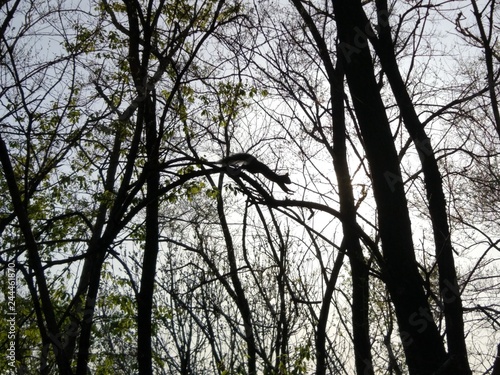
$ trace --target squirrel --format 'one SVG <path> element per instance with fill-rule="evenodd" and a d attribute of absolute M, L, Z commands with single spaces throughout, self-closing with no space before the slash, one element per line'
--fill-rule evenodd
<path fill-rule="evenodd" d="M 277 183 L 284 192 L 289 193 L 292 191 L 286 187 L 285 184 L 291 184 L 291 180 L 288 173 L 281 175 L 278 174 L 272 170 L 265 164 L 261 162 L 254 156 L 250 154 L 246 153 L 237 153 L 228 156 L 218 161 L 217 163 L 226 166 L 235 166 L 239 169 L 240 168 L 244 168 L 249 172 L 253 174 L 260 173 L 269 180 Z"/>

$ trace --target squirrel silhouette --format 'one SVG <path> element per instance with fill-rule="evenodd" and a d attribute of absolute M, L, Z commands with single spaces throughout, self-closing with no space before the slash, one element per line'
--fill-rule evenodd
<path fill-rule="evenodd" d="M 287 184 L 291 184 L 291 180 L 288 173 L 282 175 L 278 174 L 272 170 L 265 164 L 261 162 L 254 156 L 250 154 L 246 153 L 238 153 L 227 156 L 216 163 L 221 164 L 224 166 L 229 166 L 238 168 L 242 168 L 253 174 L 260 173 L 269 180 L 277 183 L 284 192 L 288 193 L 293 192 L 284 185 Z"/>

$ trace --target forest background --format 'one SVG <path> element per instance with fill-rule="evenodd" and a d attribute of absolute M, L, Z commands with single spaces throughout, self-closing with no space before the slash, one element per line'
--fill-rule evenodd
<path fill-rule="evenodd" d="M 0 242 L 1 287 L 0 372 L 26 374 L 500 374 L 497 346 L 500 341 L 499 273 L 500 115 L 498 104 L 500 65 L 499 6 L 495 1 L 273 0 L 125 0 L 77 1 L 7 0 L 0 3 Z M 286 194 L 264 176 L 214 163 L 235 152 L 249 152 L 278 174 L 290 173 L 292 193 Z"/>

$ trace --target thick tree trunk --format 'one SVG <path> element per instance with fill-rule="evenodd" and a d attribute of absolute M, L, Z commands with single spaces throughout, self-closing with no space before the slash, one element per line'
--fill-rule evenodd
<path fill-rule="evenodd" d="M 372 175 L 374 194 L 378 209 L 379 225 L 385 263 L 383 267 L 385 280 L 394 305 L 410 374 L 430 374 L 438 370 L 445 361 L 446 355 L 440 335 L 432 316 L 422 285 L 422 280 L 418 272 L 414 252 L 409 214 L 399 166 L 399 162 L 385 110 L 376 82 L 366 35 L 359 31 L 364 29 L 364 13 L 359 0 L 338 0 L 333 3 L 338 31 L 341 53 L 339 57 L 344 61 L 347 80 L 364 143 Z"/>
<path fill-rule="evenodd" d="M 455 374 L 470 374 L 471 372 L 468 361 L 465 340 L 462 303 L 457 280 L 450 232 L 447 219 L 446 201 L 442 185 L 442 181 L 434 151 L 422 124 L 419 119 L 400 73 L 394 53 L 394 49 L 389 24 L 387 17 L 388 12 L 386 0 L 377 0 L 379 19 L 379 42 L 375 41 L 374 45 L 381 60 L 383 70 L 387 76 L 407 129 L 417 149 L 422 166 L 429 209 L 433 230 L 436 256 L 439 272 L 439 286 L 445 315 L 447 342 L 450 356 L 455 363 Z"/>

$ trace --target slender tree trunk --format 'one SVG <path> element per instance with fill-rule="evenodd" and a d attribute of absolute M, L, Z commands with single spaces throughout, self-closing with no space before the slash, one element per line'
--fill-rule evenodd
<path fill-rule="evenodd" d="M 81 331 L 79 339 L 79 350 L 78 355 L 76 375 L 84 375 L 88 374 L 88 366 L 91 342 L 91 337 L 94 313 L 95 311 L 95 303 L 97 299 L 101 277 L 101 273 L 102 265 L 104 261 L 107 247 L 104 245 L 102 250 L 98 245 L 90 247 L 95 250 L 88 253 L 90 269 L 88 288 L 84 310 L 86 314 L 81 323 Z M 102 243 L 99 239 L 97 243 Z"/>
<path fill-rule="evenodd" d="M 332 102 L 332 118 L 334 130 L 333 141 L 333 147 L 329 146 L 329 141 L 323 134 L 323 138 L 332 157 L 339 187 L 340 211 L 344 219 L 342 223 L 344 236 L 343 247 L 346 251 L 350 261 L 353 283 L 352 319 L 356 370 L 358 374 L 368 375 L 373 374 L 369 329 L 368 309 L 369 295 L 369 285 L 368 268 L 364 259 L 359 239 L 356 230 L 356 212 L 350 174 L 347 159 L 344 110 L 344 71 L 341 61 L 335 67 L 324 39 L 316 27 L 314 22 L 303 6 L 300 0 L 291 0 L 312 34 L 330 82 L 330 94 Z M 326 373 L 326 337 L 324 332 L 327 323 L 329 300 L 332 296 L 333 287 L 328 286 L 317 328 L 316 341 L 317 358 L 316 371 L 318 375 Z M 322 133 L 321 128 L 317 129 Z"/>
<path fill-rule="evenodd" d="M 343 261 L 345 257 L 345 247 L 342 243 L 340 250 L 341 251 L 338 255 L 327 283 L 325 292 L 323 296 L 323 299 L 316 329 L 316 375 L 323 375 L 327 373 L 327 351 L 326 347 L 327 341 L 327 330 L 328 318 L 333 294 L 340 271 L 343 265 Z"/>
<path fill-rule="evenodd" d="M 109 212 L 109 216 L 107 220 L 108 209 L 105 203 L 101 205 L 87 253 L 87 257 L 84 264 L 78 292 L 76 298 L 87 292 L 78 349 L 77 375 L 86 375 L 90 348 L 91 331 L 93 323 L 93 319 L 100 282 L 102 266 L 108 250 L 119 231 L 119 225 L 128 206 L 127 199 L 130 203 L 129 188 L 137 156 L 143 130 L 142 121 L 138 119 L 128 153 L 124 173 L 113 206 Z M 116 174 L 121 152 L 121 140 L 122 135 L 118 132 L 115 136 L 115 143 L 113 149 L 113 153 L 110 157 L 110 165 L 106 178 L 105 191 L 115 191 Z M 74 308 L 78 310 L 79 301 Z M 105 231 L 101 232 L 105 225 Z"/>
<path fill-rule="evenodd" d="M 70 315 L 71 323 L 79 325 L 81 317 L 79 313 L 83 310 L 85 315 L 91 312 L 83 309 L 84 301 L 83 297 L 88 289 L 92 271 L 93 270 L 100 267 L 95 262 L 95 254 L 98 250 L 93 249 L 104 248 L 107 246 L 98 246 L 103 243 L 100 241 L 108 212 L 108 208 L 106 203 L 102 202 L 99 206 L 88 249 L 88 256 L 85 258 L 80 278 L 78 287 L 70 307 L 72 311 Z M 105 190 L 109 191 L 113 191 L 115 182 L 117 169 L 119 164 L 120 154 L 122 142 L 122 136 L 118 130 L 114 139 L 112 152 L 110 158 L 109 167 L 106 174 Z M 71 359 L 75 352 L 78 335 L 74 334 L 67 338 L 68 355 Z M 82 319 L 87 320 L 87 315 Z"/>
<path fill-rule="evenodd" d="M 447 217 L 446 200 L 443 190 L 441 176 L 431 143 L 419 119 L 400 73 L 395 56 L 388 18 L 387 0 L 377 0 L 379 19 L 379 42 L 374 43 L 377 53 L 381 59 L 382 67 L 387 77 L 401 112 L 406 127 L 417 149 L 422 166 L 429 209 L 433 230 L 436 256 L 439 272 L 439 286 L 445 315 L 447 342 L 450 356 L 454 358 L 456 364 L 455 374 L 470 374 L 471 372 L 468 361 L 465 340 L 462 303 L 457 280 L 450 232 Z"/>
<path fill-rule="evenodd" d="M 374 195 L 378 209 L 379 225 L 384 257 L 384 275 L 395 309 L 410 374 L 432 374 L 445 362 L 446 354 L 439 332 L 431 314 L 428 302 L 424 293 L 422 280 L 418 272 L 413 245 L 410 219 L 397 154 L 383 103 L 375 80 L 372 59 L 369 51 L 367 37 L 359 30 L 365 30 L 364 13 L 359 0 L 337 0 L 333 2 L 339 38 L 340 57 L 345 65 L 346 76 L 363 140 L 372 176 Z"/>
<path fill-rule="evenodd" d="M 137 125 L 144 124 L 146 139 L 147 160 L 144 173 L 146 174 L 146 198 L 148 202 L 146 209 L 146 235 L 140 287 L 137 304 L 138 308 L 137 324 L 138 334 L 138 355 L 139 375 L 153 374 L 152 359 L 152 310 L 156 268 L 159 245 L 158 195 L 159 185 L 158 149 L 159 145 L 155 110 L 154 91 L 149 92 L 148 83 L 148 71 L 150 59 L 153 23 L 153 18 L 151 3 L 147 6 L 145 17 L 139 15 L 141 6 L 138 2 L 131 0 L 124 0 L 126 7 L 130 32 L 128 61 L 131 73 L 138 96 L 138 108 Z M 144 41 L 139 40 L 142 34 Z"/>
<path fill-rule="evenodd" d="M 369 277 L 368 273 L 369 269 L 364 258 L 359 238 L 356 232 L 356 211 L 350 174 L 347 160 L 346 135 L 344 112 L 343 68 L 340 61 L 338 61 L 335 78 L 331 87 L 333 122 L 333 153 L 334 167 L 337 177 L 339 192 L 340 211 L 344 219 L 342 223 L 344 236 L 344 242 L 351 268 L 353 289 L 352 310 L 353 338 L 356 370 L 358 375 L 368 375 L 373 374 L 373 370 L 369 330 Z"/>
<path fill-rule="evenodd" d="M 18 219 L 19 226 L 26 242 L 26 246 L 28 255 L 28 263 L 35 276 L 39 292 L 46 329 L 45 333 L 52 345 L 58 368 L 60 373 L 66 375 L 73 374 L 71 366 L 61 339 L 62 338 L 51 299 L 47 282 L 43 269 L 38 247 L 29 220 L 27 207 L 28 203 L 22 201 L 20 192 L 16 181 L 15 174 L 10 159 L 6 144 L 0 136 L 0 160 L 11 198 L 15 213 Z M 41 331 L 45 327 L 40 327 Z"/>
<path fill-rule="evenodd" d="M 247 359 L 248 375 L 257 375 L 256 356 L 257 352 L 254 334 L 253 331 L 252 314 L 251 309 L 245 294 L 243 287 L 239 278 L 237 262 L 234 245 L 224 211 L 223 199 L 219 196 L 217 202 L 217 208 L 220 222 L 226 244 L 228 260 L 231 274 L 231 279 L 234 291 L 233 297 L 243 320 L 245 339 L 247 346 Z"/>
<path fill-rule="evenodd" d="M 369 309 L 369 269 L 364 258 L 356 227 L 356 213 L 350 175 L 346 157 L 345 130 L 345 124 L 343 116 L 343 96 L 339 90 L 332 98 L 333 104 L 334 129 L 333 150 L 334 167 L 337 177 L 339 189 L 340 212 L 343 218 L 342 222 L 344 237 L 341 248 L 348 256 L 351 267 L 352 283 L 352 308 L 353 340 L 356 371 L 358 375 L 366 375 L 373 374 L 373 370 L 369 330 L 369 319 L 368 315 Z M 335 283 L 338 274 L 333 270 L 324 295 L 322 308 L 319 316 L 316 337 L 317 360 L 316 365 L 316 375 L 326 374 L 326 329 L 330 302 L 333 294 Z M 336 77 L 342 82 L 342 73 Z M 344 255 L 339 255 L 338 261 L 342 260 Z"/>
<path fill-rule="evenodd" d="M 494 58 L 494 49 L 491 45 L 492 40 L 491 36 L 494 35 L 491 30 L 494 27 L 495 1 L 489 3 L 490 5 L 490 16 L 489 14 L 490 21 L 490 30 L 487 32 L 484 27 L 484 23 L 482 21 L 482 12 L 480 12 L 476 0 L 470 0 L 474 10 L 474 15 L 476 19 L 478 28 L 480 32 L 481 41 L 483 45 L 484 58 L 487 70 L 487 77 L 491 108 L 492 109 L 495 128 L 500 139 L 500 112 L 497 95 L 497 86 Z M 482 11 L 485 12 L 486 8 Z"/>
<path fill-rule="evenodd" d="M 138 299 L 138 354 L 139 374 L 144 375 L 148 375 L 153 373 L 152 357 L 152 312 L 157 260 L 159 249 L 159 220 L 158 193 L 160 180 L 158 162 L 158 137 L 155 118 L 155 106 L 151 97 L 148 97 L 145 101 L 145 119 L 147 158 L 146 196 L 149 203 L 146 208 L 146 236 L 140 288 Z"/>

